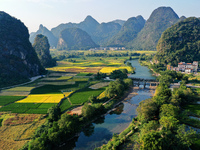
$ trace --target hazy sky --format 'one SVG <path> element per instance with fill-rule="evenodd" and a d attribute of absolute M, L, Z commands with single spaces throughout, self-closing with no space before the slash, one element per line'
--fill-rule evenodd
<path fill-rule="evenodd" d="M 179 15 L 179 17 L 183 15 L 187 17 L 193 16 L 200 17 L 200 0 L 0 0 L 0 11 L 4 11 L 17 18 L 24 22 L 28 28 L 30 32 L 34 32 L 34 31 L 38 30 L 40 24 L 42 24 L 49 29 L 53 28 L 62 23 L 74 22 L 78 23 L 84 20 L 87 15 L 90 15 L 98 21 L 99 23 L 104 22 L 108 22 L 117 19 L 121 19 L 126 20 L 131 17 L 137 16 L 138 15 L 142 15 L 146 19 L 148 19 L 153 10 L 161 6 L 169 6 L 173 8 L 175 12 Z"/>

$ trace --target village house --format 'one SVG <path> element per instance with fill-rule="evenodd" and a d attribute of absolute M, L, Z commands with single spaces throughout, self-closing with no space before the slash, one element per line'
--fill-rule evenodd
<path fill-rule="evenodd" d="M 188 63 L 182 62 L 178 63 L 178 67 L 174 67 L 169 65 L 167 65 L 167 69 L 170 70 L 179 71 L 187 73 L 190 73 L 197 72 L 198 68 L 198 61 L 193 61 L 193 63 Z"/>

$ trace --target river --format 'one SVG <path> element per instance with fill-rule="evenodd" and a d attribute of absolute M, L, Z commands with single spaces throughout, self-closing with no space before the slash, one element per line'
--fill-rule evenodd
<path fill-rule="evenodd" d="M 119 133 L 121 132 L 128 127 L 134 117 L 137 116 L 136 111 L 136 109 L 141 101 L 147 99 L 151 97 L 153 91 L 145 89 L 141 89 L 132 91 L 137 93 L 138 94 L 134 96 L 127 100 L 122 101 L 122 103 L 117 107 L 115 111 L 114 111 L 102 118 L 100 118 L 94 123 L 92 123 L 81 132 L 79 137 L 71 141 L 61 148 L 62 150 L 70 149 L 73 147 L 72 149 L 77 150 L 92 150 L 96 148 L 94 147 L 99 147 L 104 144 L 105 144 L 111 139 L 113 134 L 115 133 Z M 131 60 L 132 66 L 136 68 L 136 74 L 132 75 L 132 76 L 140 78 L 150 79 L 154 79 L 156 78 L 152 76 L 152 74 L 147 67 L 141 66 L 138 62 L 138 60 Z"/>

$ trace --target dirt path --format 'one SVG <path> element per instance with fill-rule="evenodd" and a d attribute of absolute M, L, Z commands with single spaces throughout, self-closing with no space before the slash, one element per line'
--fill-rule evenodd
<path fill-rule="evenodd" d="M 12 88 L 19 86 L 25 85 L 31 83 L 40 78 L 45 75 L 39 75 L 41 76 L 37 76 L 30 78 L 31 81 L 24 83 L 20 84 L 7 87 L 1 88 L 0 89 L 1 90 Z"/>
<path fill-rule="evenodd" d="M 72 105 L 73 105 L 70 100 L 69 97 L 67 98 L 71 106 Z"/>

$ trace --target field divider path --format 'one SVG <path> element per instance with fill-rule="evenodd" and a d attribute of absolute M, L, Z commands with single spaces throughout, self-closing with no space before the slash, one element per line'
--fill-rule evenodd
<path fill-rule="evenodd" d="M 70 100 L 69 97 L 67 98 L 70 104 L 73 105 Z"/>

